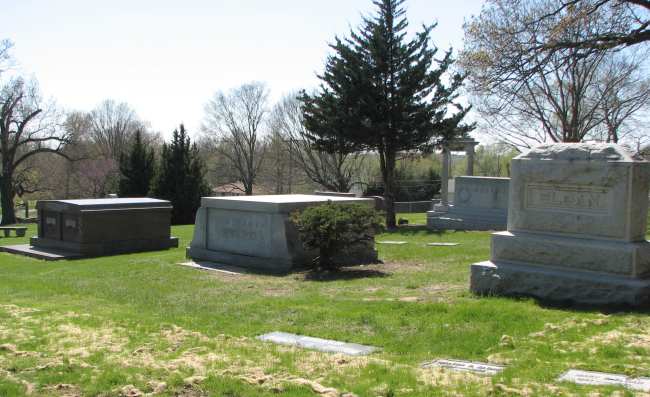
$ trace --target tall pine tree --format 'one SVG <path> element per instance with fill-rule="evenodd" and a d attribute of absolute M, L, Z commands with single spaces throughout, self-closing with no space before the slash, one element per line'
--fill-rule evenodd
<path fill-rule="evenodd" d="M 155 160 L 153 148 L 148 148 L 146 144 L 142 141 L 141 131 L 137 130 L 135 135 L 133 144 L 130 151 L 127 155 L 120 158 L 120 177 L 118 191 L 120 197 L 145 197 L 149 192 L 155 172 Z"/>
<path fill-rule="evenodd" d="M 210 195 L 210 190 L 205 178 L 205 168 L 199 156 L 196 144 L 191 144 L 190 139 L 187 135 L 183 123 L 179 129 L 173 131 L 172 143 L 163 145 L 159 169 L 152 187 L 152 195 L 157 198 L 169 200 L 173 204 L 172 219 L 172 224 L 194 224 L 196 212 L 200 206 L 201 197 Z"/>
<path fill-rule="evenodd" d="M 397 182 L 395 176 L 396 162 L 400 153 L 419 150 L 428 152 L 437 144 L 468 132 L 474 127 L 461 124 L 469 109 L 455 102 L 464 79 L 463 75 L 447 72 L 454 61 L 450 49 L 439 61 L 433 60 L 438 48 L 429 44 L 430 33 L 436 24 L 426 26 L 409 41 L 406 37 L 408 23 L 405 17 L 404 0 L 376 0 L 372 2 L 377 8 L 376 16 L 364 18 L 361 28 L 344 39 L 335 38 L 332 55 L 328 57 L 324 73 L 318 77 L 322 82 L 320 91 L 314 95 L 301 92 L 306 126 L 316 147 L 328 151 L 340 144 L 341 137 L 358 151 L 373 151 L 379 154 L 386 206 L 386 223 L 388 228 L 396 227 L 394 205 Z M 450 109 L 456 110 L 455 114 L 448 114 Z"/>

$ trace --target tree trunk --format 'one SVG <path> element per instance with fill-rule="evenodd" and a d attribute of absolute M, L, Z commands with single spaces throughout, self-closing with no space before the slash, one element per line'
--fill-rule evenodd
<path fill-rule="evenodd" d="M 3 175 L 0 180 L 0 198 L 2 213 L 2 218 L 0 222 L 0 225 L 8 225 L 16 223 L 15 211 L 14 206 L 14 195 L 12 183 L 12 179 L 11 175 Z"/>
<path fill-rule="evenodd" d="M 384 183 L 384 201 L 386 213 L 386 226 L 388 230 L 393 230 L 397 228 L 395 209 L 394 203 L 395 201 L 395 182 L 394 178 L 395 164 L 395 153 L 380 153 L 380 163 L 383 181 Z"/>

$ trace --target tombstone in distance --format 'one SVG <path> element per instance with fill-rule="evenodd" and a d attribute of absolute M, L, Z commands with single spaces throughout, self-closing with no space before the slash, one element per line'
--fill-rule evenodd
<path fill-rule="evenodd" d="M 304 250 L 297 230 L 289 218 L 292 212 L 312 206 L 331 202 L 335 204 L 360 204 L 374 207 L 374 200 L 348 197 L 294 194 L 230 197 L 202 197 L 201 207 L 197 213 L 193 239 L 186 256 L 196 261 L 209 261 L 269 272 L 282 273 L 310 264 L 318 253 Z M 377 253 L 374 248 L 374 240 L 354 246 L 349 252 L 340 253 L 337 259 L 350 264 L 376 261 Z"/>
<path fill-rule="evenodd" d="M 625 305 L 640 306 L 650 304 L 650 242 L 645 240 L 650 176 L 650 163 L 635 159 L 620 146 L 611 144 L 553 144 L 539 147 L 513 159 L 507 231 L 492 234 L 491 261 L 473 264 L 471 268 L 471 291 L 480 294 L 524 295 L 555 301 L 602 305 Z"/>
<path fill-rule="evenodd" d="M 510 178 L 464 176 L 455 178 L 455 187 L 454 204 L 445 207 L 443 211 L 435 210 L 427 212 L 427 228 L 434 230 L 502 230 L 506 229 Z"/>
<path fill-rule="evenodd" d="M 170 237 L 171 205 L 169 201 L 146 198 L 114 198 L 106 199 L 56 200 L 39 201 L 36 206 L 38 211 L 38 236 L 31 238 L 31 246 L 41 249 L 53 249 L 85 256 L 100 256 L 131 252 L 159 250 L 178 246 L 178 238 Z"/>

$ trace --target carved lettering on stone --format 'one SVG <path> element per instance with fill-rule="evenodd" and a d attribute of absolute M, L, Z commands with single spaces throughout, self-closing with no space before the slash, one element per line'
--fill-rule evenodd
<path fill-rule="evenodd" d="M 568 185 L 538 184 L 528 184 L 526 187 L 526 209 L 538 209 L 556 211 L 565 211 L 573 213 L 585 213 L 595 215 L 607 215 L 609 212 L 609 190 L 603 187 Z"/>

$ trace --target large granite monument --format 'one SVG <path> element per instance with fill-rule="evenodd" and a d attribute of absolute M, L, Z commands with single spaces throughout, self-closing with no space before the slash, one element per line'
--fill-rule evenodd
<path fill-rule="evenodd" d="M 645 241 L 650 173 L 650 163 L 635 159 L 621 147 L 613 144 L 553 144 L 539 147 L 513 159 L 507 231 L 492 234 L 491 261 L 472 264 L 471 269 L 471 291 L 481 294 L 525 295 L 555 301 L 602 305 L 646 305 L 650 303 L 650 242 Z"/>
<path fill-rule="evenodd" d="M 38 252 L 43 252 L 43 259 L 52 259 L 47 254 L 49 249 L 66 256 L 67 252 L 69 257 L 89 256 L 101 256 L 132 252 L 159 250 L 178 246 L 178 239 L 170 236 L 171 205 L 169 201 L 146 198 L 112 198 L 105 199 L 54 200 L 39 201 L 36 206 L 38 213 L 38 236 L 31 238 L 31 247 L 27 246 L 22 250 L 18 249 L 9 252 L 22 253 L 38 257 Z"/>
<path fill-rule="evenodd" d="M 313 195 L 290 194 L 286 195 L 270 195 L 235 197 L 202 197 L 201 207 L 197 213 L 193 240 L 187 251 L 187 256 L 196 261 L 208 261 L 272 272 L 282 273 L 311 263 L 318 253 L 305 251 L 302 246 L 297 230 L 289 218 L 293 211 L 328 202 L 337 203 L 358 203 L 370 206 L 375 206 L 374 200 L 348 197 Z M 355 248 L 353 252 L 342 254 L 363 262 L 375 261 L 377 257 L 373 242 Z"/>
<path fill-rule="evenodd" d="M 452 229 L 457 230 L 502 230 L 506 229 L 510 178 L 464 176 L 455 178 L 455 197 L 453 205 L 438 206 L 432 211 L 427 212 L 427 225 L 429 229 L 436 230 Z"/>

